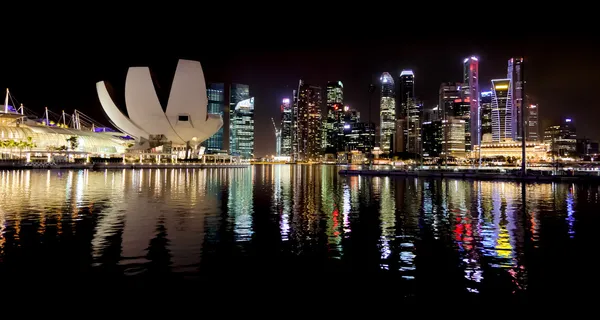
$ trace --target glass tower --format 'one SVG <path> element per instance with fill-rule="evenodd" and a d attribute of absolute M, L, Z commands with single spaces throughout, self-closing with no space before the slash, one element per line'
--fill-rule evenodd
<path fill-rule="evenodd" d="M 393 77 L 385 71 L 380 78 L 381 85 L 380 108 L 380 147 L 383 152 L 391 152 L 392 138 L 394 137 L 396 121 L 395 88 Z"/>
<path fill-rule="evenodd" d="M 216 153 L 224 151 L 224 129 L 226 125 L 226 118 L 228 118 L 225 114 L 225 108 L 226 108 L 224 91 L 225 85 L 222 83 L 207 83 L 207 93 L 208 101 L 207 112 L 210 114 L 218 114 L 222 116 L 224 122 L 224 126 L 220 128 L 217 132 L 207 140 L 203 142 L 203 145 L 206 149 L 206 153 Z"/>
<path fill-rule="evenodd" d="M 496 79 L 492 80 L 492 98 L 491 105 L 492 127 L 492 138 L 493 142 L 500 142 L 513 140 L 513 129 L 512 100 L 511 79 Z"/>
<path fill-rule="evenodd" d="M 230 153 L 233 155 L 239 155 L 245 158 L 253 158 L 254 154 L 254 98 L 249 96 L 249 86 L 241 84 L 232 84 L 230 91 L 230 133 L 229 137 L 230 145 Z"/>

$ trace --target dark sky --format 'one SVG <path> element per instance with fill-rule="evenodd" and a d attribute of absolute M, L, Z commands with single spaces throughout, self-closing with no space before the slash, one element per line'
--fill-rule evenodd
<path fill-rule="evenodd" d="M 18 37 L 1 53 L 4 58 L 0 59 L 0 88 L 10 88 L 15 97 L 27 107 L 42 112 L 44 105 L 57 112 L 77 109 L 108 125 L 96 98 L 95 81 L 107 80 L 122 92 L 127 68 L 134 65 L 149 65 L 167 88 L 178 58 L 197 59 L 202 63 L 207 81 L 246 83 L 255 99 L 256 127 L 256 154 L 260 156 L 274 153 L 274 135 L 270 117 L 278 117 L 280 99 L 290 96 L 300 77 L 310 84 L 325 86 L 327 81 L 340 80 L 344 83 L 346 104 L 358 109 L 366 120 L 368 107 L 368 85 L 386 71 L 396 77 L 404 67 L 415 71 L 416 93 L 429 109 L 436 104 L 440 82 L 461 81 L 462 59 L 475 54 L 480 60 L 480 89 L 489 88 L 489 79 L 506 77 L 507 60 L 512 56 L 524 55 L 527 63 L 527 92 L 539 103 L 542 127 L 558 122 L 561 117 L 572 117 L 576 123 L 579 136 L 600 138 L 599 111 L 597 88 L 600 78 L 600 52 L 597 38 L 582 34 L 526 33 L 511 37 L 485 32 L 458 35 L 453 31 L 438 31 L 404 34 L 357 26 L 341 27 L 328 37 L 321 27 L 279 30 L 275 21 L 263 28 L 238 29 L 221 33 L 192 24 L 181 30 L 131 28 L 124 30 L 107 27 L 84 28 L 79 34 L 76 25 L 61 31 L 40 29 L 34 34 L 24 34 Z M 378 121 L 377 102 L 374 94 L 372 120 Z"/>

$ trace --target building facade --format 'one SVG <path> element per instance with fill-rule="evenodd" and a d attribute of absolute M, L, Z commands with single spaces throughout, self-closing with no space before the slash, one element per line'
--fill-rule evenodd
<path fill-rule="evenodd" d="M 321 155 L 322 146 L 321 141 L 322 126 L 321 125 L 321 105 L 322 101 L 321 94 L 321 87 L 311 85 L 307 84 L 300 80 L 297 101 L 297 126 L 296 137 L 298 148 L 297 156 L 296 160 L 301 161 L 318 161 Z"/>
<path fill-rule="evenodd" d="M 211 114 L 219 114 L 223 119 L 224 125 L 213 135 L 202 143 L 205 148 L 205 153 L 219 153 L 226 152 L 225 139 L 223 138 L 229 135 L 229 130 L 225 133 L 225 129 L 229 129 L 229 113 L 228 110 L 225 97 L 225 83 L 207 83 L 208 113 Z"/>
<path fill-rule="evenodd" d="M 396 110 L 395 91 L 395 86 L 393 78 L 389 73 L 385 72 L 380 78 L 381 89 L 380 98 L 380 149 L 385 153 L 392 151 L 392 141 L 395 131 Z"/>
<path fill-rule="evenodd" d="M 292 106 L 289 98 L 283 98 L 281 106 L 281 156 L 291 156 L 292 154 L 293 126 L 293 122 Z"/>
<path fill-rule="evenodd" d="M 511 79 L 492 79 L 492 100 L 491 104 L 492 128 L 492 142 L 501 142 L 513 140 L 513 135 L 514 131 L 512 127 L 513 123 L 512 106 L 512 100 Z"/>
<path fill-rule="evenodd" d="M 408 111 L 409 101 L 416 99 L 415 95 L 414 78 L 414 72 L 411 70 L 402 70 L 399 77 L 399 89 L 397 97 L 397 102 L 400 108 L 396 112 L 398 118 L 403 118 L 408 115 Z"/>
<path fill-rule="evenodd" d="M 524 80 L 524 62 L 523 58 L 510 58 L 508 62 L 507 78 L 511 80 L 511 100 L 512 98 L 511 107 L 512 120 L 511 129 L 512 131 L 511 136 L 514 141 L 521 141 L 522 133 L 522 121 L 521 117 L 526 117 L 526 115 L 523 108 L 525 95 L 524 88 L 525 83 Z"/>
<path fill-rule="evenodd" d="M 249 96 L 249 85 L 237 84 L 232 84 L 230 91 L 230 133 L 229 137 L 230 147 L 230 154 L 250 159 L 254 157 L 254 98 Z"/>
<path fill-rule="evenodd" d="M 479 88 L 478 65 L 478 58 L 473 56 L 463 60 L 463 99 L 468 101 L 470 107 L 469 118 L 465 120 L 466 126 L 470 132 L 469 136 L 471 137 L 468 146 L 473 145 L 477 145 L 480 143 L 479 138 L 480 136 L 479 131 L 481 127 L 480 121 Z M 471 151 L 469 147 L 467 151 Z"/>
<path fill-rule="evenodd" d="M 480 139 L 481 143 L 488 142 L 492 142 L 492 91 L 482 91 L 480 95 L 481 122 L 481 128 L 480 132 L 481 136 Z"/>
<path fill-rule="evenodd" d="M 326 92 L 326 116 L 323 121 L 322 144 L 322 148 L 324 152 L 328 152 L 335 153 L 336 151 L 340 151 L 343 143 L 343 123 L 342 119 L 344 111 L 343 104 L 343 83 L 340 81 L 331 81 L 327 83 Z"/>

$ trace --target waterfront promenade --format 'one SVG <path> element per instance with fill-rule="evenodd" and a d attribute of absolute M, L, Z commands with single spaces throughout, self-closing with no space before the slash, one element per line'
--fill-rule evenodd
<path fill-rule="evenodd" d="M 442 169 L 412 170 L 378 169 L 341 169 L 338 174 L 345 175 L 385 176 L 428 177 L 466 179 L 495 180 L 553 181 L 562 182 L 587 181 L 595 181 L 600 182 L 600 171 L 558 171 L 552 174 L 552 171 L 528 170 L 528 175 L 522 175 L 519 170 L 488 170 L 466 169 L 456 170 L 452 169 L 448 170 Z"/>

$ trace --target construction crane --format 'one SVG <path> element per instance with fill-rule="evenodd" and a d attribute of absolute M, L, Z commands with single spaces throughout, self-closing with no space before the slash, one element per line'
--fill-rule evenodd
<path fill-rule="evenodd" d="M 275 134 L 276 144 L 276 155 L 277 157 L 281 156 L 281 129 L 278 129 L 273 118 L 271 118 L 273 125 Z"/>

